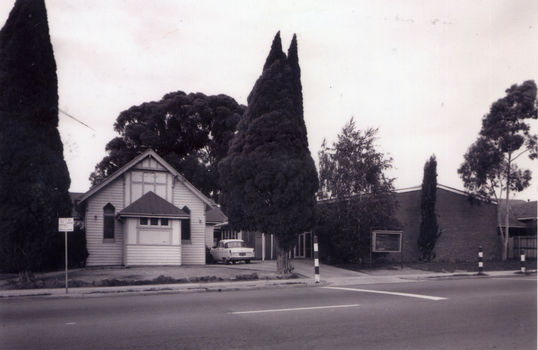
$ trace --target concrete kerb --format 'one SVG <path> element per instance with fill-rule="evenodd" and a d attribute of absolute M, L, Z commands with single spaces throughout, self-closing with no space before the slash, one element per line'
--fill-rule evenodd
<path fill-rule="evenodd" d="M 275 280 L 241 281 L 235 282 L 222 282 L 206 283 L 149 285 L 139 286 L 132 285 L 128 286 L 106 287 L 88 287 L 70 288 L 67 294 L 64 288 L 42 289 L 32 289 L 6 290 L 0 291 L 0 300 L 14 298 L 86 298 L 137 295 L 152 295 L 174 293 L 226 292 L 226 291 L 249 290 L 276 288 L 293 288 L 315 286 L 320 286 L 312 281 L 303 278 L 301 279 Z"/>

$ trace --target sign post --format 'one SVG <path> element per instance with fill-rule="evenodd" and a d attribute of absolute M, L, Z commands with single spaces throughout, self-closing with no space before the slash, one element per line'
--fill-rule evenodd
<path fill-rule="evenodd" d="M 376 230 L 372 232 L 371 242 L 372 242 L 371 248 L 371 252 L 392 253 L 401 253 L 401 267 L 403 270 L 403 231 L 394 231 L 380 230 Z"/>
<path fill-rule="evenodd" d="M 64 232 L 65 234 L 65 278 L 66 294 L 68 294 L 68 241 L 67 232 L 73 232 L 74 230 L 74 218 L 70 217 L 72 218 L 59 218 L 59 232 Z"/>

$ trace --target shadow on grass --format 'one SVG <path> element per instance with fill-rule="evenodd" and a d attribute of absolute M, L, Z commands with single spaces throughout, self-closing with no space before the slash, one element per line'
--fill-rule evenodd
<path fill-rule="evenodd" d="M 448 272 L 453 273 L 458 271 L 473 272 L 478 272 L 478 262 L 446 262 L 435 261 L 431 262 L 403 262 L 403 268 L 433 272 Z M 372 263 L 371 268 L 369 264 L 329 264 L 333 266 L 359 272 L 374 270 L 398 270 L 402 267 L 400 262 L 390 262 L 383 261 Z M 510 260 L 506 261 L 485 261 L 483 271 L 503 271 L 520 270 L 522 264 L 517 260 Z M 537 266 L 536 259 L 526 261 L 526 270 L 536 270 Z"/>

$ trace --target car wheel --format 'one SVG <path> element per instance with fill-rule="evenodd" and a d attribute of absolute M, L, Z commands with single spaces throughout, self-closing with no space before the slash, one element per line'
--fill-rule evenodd
<path fill-rule="evenodd" d="M 230 264 L 230 260 L 228 259 L 224 259 L 225 264 L 228 265 Z"/>
<path fill-rule="evenodd" d="M 234 260 L 233 259 L 232 264 L 236 264 L 236 261 Z"/>
<path fill-rule="evenodd" d="M 244 263 L 249 264 L 250 262 L 250 260 L 248 259 L 244 261 L 246 262 Z"/>

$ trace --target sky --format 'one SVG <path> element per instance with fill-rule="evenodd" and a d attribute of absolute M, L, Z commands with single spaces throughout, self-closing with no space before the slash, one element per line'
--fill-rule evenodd
<path fill-rule="evenodd" d="M 396 189 L 421 186 L 425 162 L 435 153 L 437 160 L 438 183 L 459 190 L 465 190 L 457 171 L 469 146 L 477 139 L 483 116 L 487 114 L 492 103 L 506 95 L 504 91 L 512 85 L 538 79 L 538 0 L 448 1 L 341 1 L 299 0 L 295 1 L 157 0 L 46 0 L 51 38 L 55 54 L 59 84 L 59 108 L 88 126 L 81 124 L 60 112 L 59 128 L 64 146 L 64 154 L 71 176 L 71 192 L 85 192 L 90 188 L 89 176 L 99 161 L 106 155 L 105 145 L 117 135 L 112 127 L 119 114 L 132 106 L 159 100 L 167 93 L 176 91 L 201 92 L 207 95 L 227 94 L 246 106 L 248 95 L 260 75 L 275 34 L 280 31 L 285 52 L 296 33 L 302 77 L 304 112 L 311 154 L 315 162 L 323 140 L 332 143 L 352 116 L 358 129 L 379 128 L 376 150 L 392 158 L 393 169 L 386 174 L 395 179 Z M 516 195 L 517 199 L 536 200 L 538 196 L 538 179 L 534 179 L 530 188 Z M 0 1 L 0 22 L 3 26 L 16 0 Z M 524 155 L 519 158 L 521 167 L 533 169 L 534 178 L 538 177 L 537 161 L 532 162 Z M 538 132 L 537 121 L 532 121 L 533 134 Z"/>

